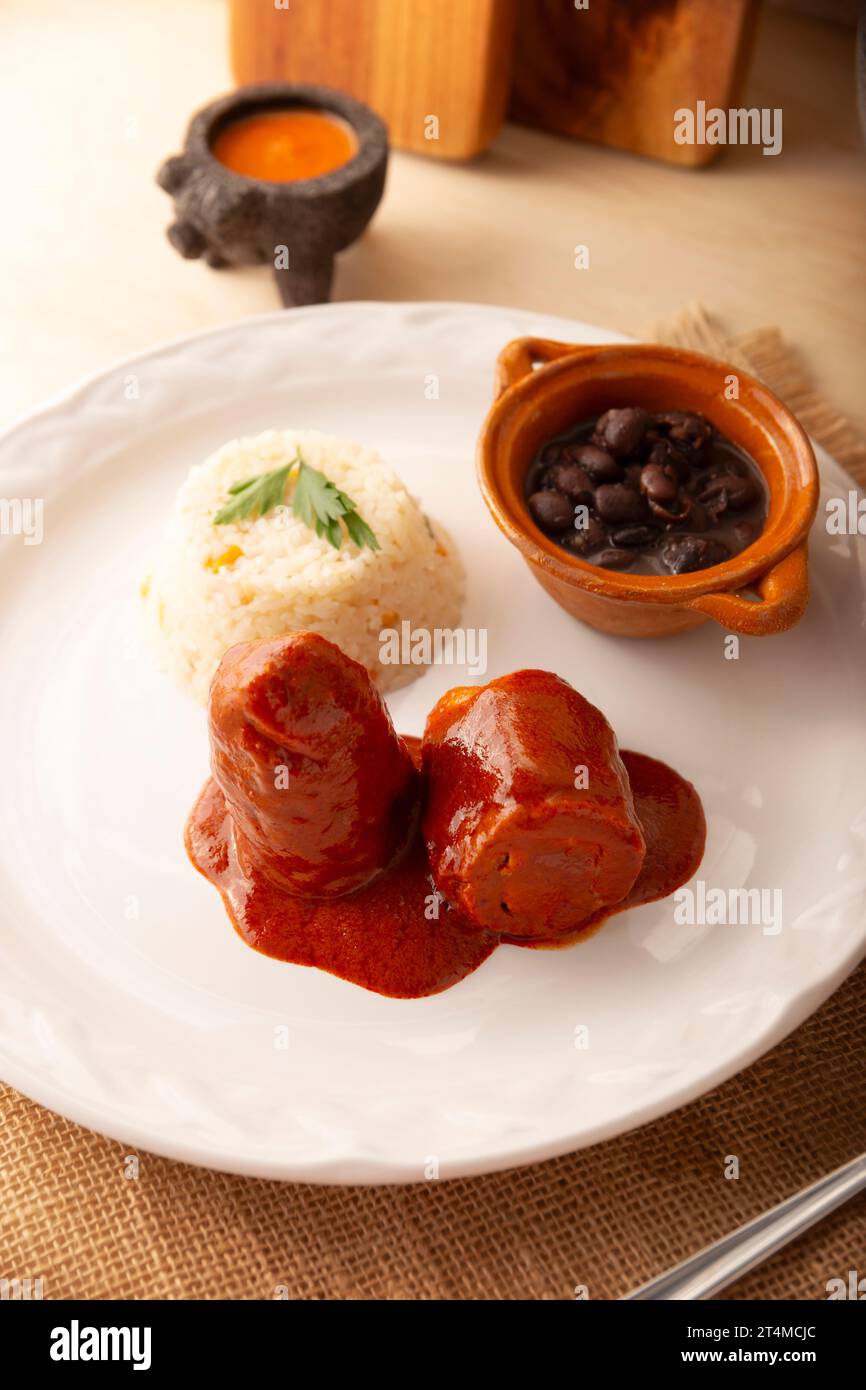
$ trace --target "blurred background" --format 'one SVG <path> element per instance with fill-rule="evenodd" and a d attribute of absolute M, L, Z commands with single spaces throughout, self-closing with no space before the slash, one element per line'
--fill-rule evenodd
<path fill-rule="evenodd" d="M 866 194 L 856 81 L 856 3 L 850 0 L 791 0 L 759 6 L 748 0 L 594 0 L 582 14 L 567 0 L 209 0 L 6 0 L 0 11 L 0 81 L 6 169 L 0 288 L 0 423 L 106 361 L 166 338 L 279 306 L 267 268 L 217 270 L 181 259 L 164 238 L 172 207 L 153 179 L 160 161 L 180 148 L 193 110 L 242 81 L 275 77 L 326 82 L 370 101 L 389 122 L 395 144 L 384 201 L 367 234 L 338 260 L 334 299 L 468 300 L 514 305 L 632 332 L 698 298 L 738 332 L 774 322 L 799 346 L 815 384 L 856 424 L 866 429 L 862 376 Z M 753 145 L 714 149 L 674 144 L 672 111 L 699 99 L 783 111 L 783 145 L 775 158 Z M 575 267 L 575 246 L 588 247 L 588 265 Z M 429 139 L 428 116 L 438 119 L 438 137 Z"/>

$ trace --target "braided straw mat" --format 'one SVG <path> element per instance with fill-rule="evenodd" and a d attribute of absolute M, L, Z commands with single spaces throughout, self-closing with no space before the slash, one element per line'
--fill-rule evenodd
<path fill-rule="evenodd" d="M 0 1090 L 0 1278 L 42 1278 L 47 1299 L 571 1299 L 581 1285 L 591 1298 L 615 1298 L 866 1149 L 863 1057 L 866 1050 L 866 964 L 809 1021 L 755 1065 L 686 1108 L 614 1141 L 542 1164 L 486 1177 L 405 1187 L 333 1189 L 241 1178 L 191 1167 L 142 1153 L 137 1181 L 125 1177 L 125 1148 L 44 1110 L 7 1087 Z M 792 352 L 773 328 L 730 339 L 697 304 L 644 332 L 646 338 L 701 349 L 758 374 L 792 407 L 809 431 L 862 482 L 866 482 L 866 451 L 850 427 L 810 388 Z M 725 1292 L 733 1299 L 825 1299 L 827 1280 L 866 1268 L 866 1193 Z M 739 1156 L 739 1180 L 724 1178 L 725 1158 Z"/>

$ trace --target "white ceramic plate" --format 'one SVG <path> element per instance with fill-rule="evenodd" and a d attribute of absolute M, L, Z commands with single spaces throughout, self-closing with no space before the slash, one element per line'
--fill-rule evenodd
<path fill-rule="evenodd" d="M 478 1173 L 555 1155 L 618 1134 L 692 1099 L 758 1057 L 817 1007 L 866 951 L 864 541 L 829 537 L 819 521 L 813 540 L 813 599 L 804 622 L 787 636 L 742 642 L 739 660 L 726 660 L 720 627 L 647 643 L 612 639 L 578 625 L 545 596 L 488 517 L 474 485 L 473 446 L 490 397 L 494 355 L 510 337 L 530 333 L 577 341 L 612 341 L 614 336 L 579 323 L 472 305 L 342 305 L 259 317 L 164 346 L 107 370 L 27 418 L 0 439 L 0 496 L 46 497 L 43 545 L 8 537 L 0 548 L 2 682 L 0 686 L 0 1075 L 38 1102 L 134 1146 L 237 1172 L 319 1182 L 400 1181 Z M 709 841 L 700 876 L 709 887 L 781 889 L 784 924 L 774 936 L 757 925 L 677 926 L 671 900 L 629 912 L 571 952 L 501 949 L 464 983 L 441 995 L 410 1003 L 382 998 L 315 971 L 271 961 L 242 945 L 215 892 L 185 860 L 182 825 L 208 769 L 204 714 L 154 670 L 138 636 L 136 596 L 173 495 L 189 466 L 229 437 L 280 425 L 322 428 L 378 446 L 459 543 L 470 574 L 465 624 L 489 629 L 489 678 L 528 665 L 557 670 L 607 713 L 623 744 L 666 759 L 698 785 L 708 813 Z M 429 706 L 465 672 L 438 667 L 391 701 L 397 727 L 418 734 Z M 823 455 L 824 495 L 847 495 L 850 479 Z"/>

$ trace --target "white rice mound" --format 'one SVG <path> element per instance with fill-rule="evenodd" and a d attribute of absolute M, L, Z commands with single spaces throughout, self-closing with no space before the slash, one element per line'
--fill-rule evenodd
<path fill-rule="evenodd" d="M 190 472 L 173 505 L 160 555 L 141 587 L 146 626 L 160 666 L 201 703 L 207 702 L 209 686 L 223 653 L 236 643 L 305 629 L 325 636 L 366 667 L 381 691 L 398 688 L 424 672 L 424 666 L 379 663 L 380 633 L 408 620 L 414 629 L 452 629 L 459 621 L 464 592 L 464 573 L 458 554 L 443 531 L 429 522 L 398 476 L 375 451 L 312 431 L 272 430 L 257 436 L 231 441 Z M 288 464 L 299 449 L 305 462 L 323 473 L 355 502 L 358 513 L 374 532 L 382 550 L 357 547 L 345 532 L 339 551 L 291 513 L 291 480 L 287 506 L 254 519 L 215 526 L 213 518 L 229 501 L 229 486 Z"/>

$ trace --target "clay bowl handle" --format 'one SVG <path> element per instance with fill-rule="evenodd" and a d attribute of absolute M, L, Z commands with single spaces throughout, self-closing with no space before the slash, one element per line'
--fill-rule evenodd
<path fill-rule="evenodd" d="M 734 593 L 707 594 L 687 601 L 683 606 L 700 611 L 734 633 L 751 636 L 762 636 L 786 631 L 797 623 L 805 611 L 809 593 L 807 548 L 805 543 L 797 547 L 764 575 L 757 585 L 760 601 L 750 601 Z"/>
<path fill-rule="evenodd" d="M 499 354 L 496 365 L 494 391 L 494 399 L 498 399 L 505 391 L 531 373 L 537 364 L 545 364 L 566 357 L 574 357 L 585 351 L 598 351 L 597 347 L 591 348 L 531 337 L 523 337 L 511 341 Z"/>

